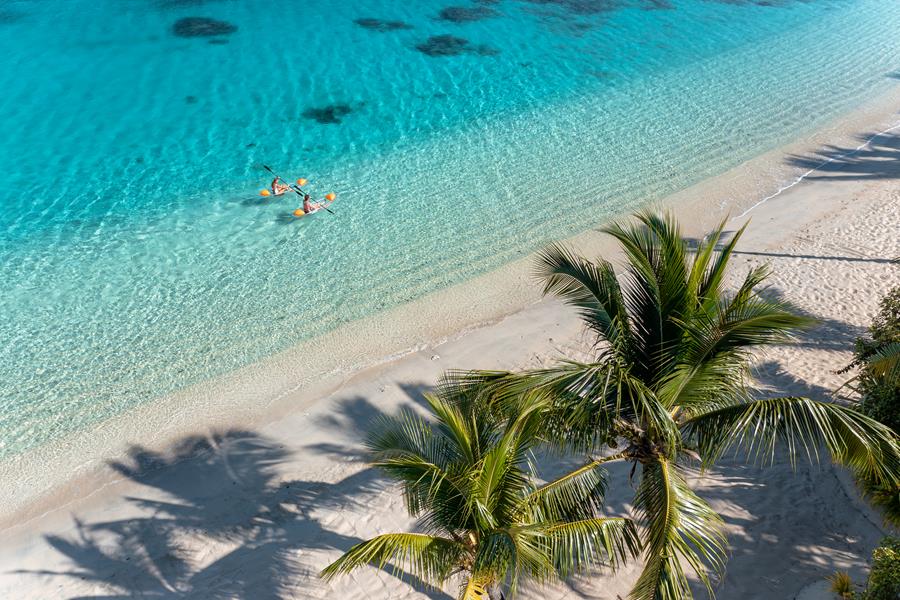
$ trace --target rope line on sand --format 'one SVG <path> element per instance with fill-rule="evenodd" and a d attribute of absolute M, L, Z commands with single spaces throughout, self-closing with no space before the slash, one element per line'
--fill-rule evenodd
<path fill-rule="evenodd" d="M 865 142 L 851 151 L 824 160 L 812 168 L 798 176 L 794 181 L 780 188 L 772 194 L 760 200 L 748 208 L 742 213 L 732 218 L 732 220 L 742 218 L 761 205 L 778 196 L 800 183 L 813 173 L 817 171 L 827 164 L 855 155 L 870 145 L 875 139 L 900 128 L 900 121 L 890 127 L 873 135 L 864 141 Z"/>

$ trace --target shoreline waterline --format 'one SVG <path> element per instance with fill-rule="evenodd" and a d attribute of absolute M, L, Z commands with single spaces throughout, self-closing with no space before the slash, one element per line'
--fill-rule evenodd
<path fill-rule="evenodd" d="M 107 462 L 123 455 L 130 446 L 162 447 L 183 435 L 234 426 L 255 427 L 274 422 L 288 413 L 302 412 L 357 378 L 376 377 L 379 371 L 413 353 L 440 356 L 440 345 L 518 314 L 541 302 L 538 286 L 530 276 L 532 256 L 526 256 L 496 270 L 334 330 L 228 374 L 134 408 L 89 430 L 75 433 L 0 463 L 0 477 L 6 484 L 0 498 L 0 530 L 25 524 L 44 512 L 65 505 L 65 499 L 103 493 L 104 487 L 114 482 L 107 468 Z M 723 218 L 759 204 L 759 200 L 798 176 L 799 169 L 784 164 L 787 156 L 814 153 L 826 144 L 858 146 L 853 140 L 863 132 L 880 131 L 897 125 L 896 107 L 900 104 L 900 90 L 895 89 L 840 117 L 827 126 L 788 145 L 770 151 L 723 173 L 655 202 L 675 208 L 691 234 L 699 234 Z M 610 249 L 609 241 L 590 229 L 566 241 L 590 255 Z M 440 363 L 445 368 L 468 366 Z"/>

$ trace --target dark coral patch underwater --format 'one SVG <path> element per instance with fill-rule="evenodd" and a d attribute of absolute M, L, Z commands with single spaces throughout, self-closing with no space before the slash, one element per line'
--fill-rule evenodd
<path fill-rule="evenodd" d="M 623 6 L 622 0 L 523 0 L 529 3 L 537 5 L 545 5 L 554 6 L 564 10 L 569 13 L 582 16 L 591 15 L 596 15 L 613 11 Z"/>
<path fill-rule="evenodd" d="M 642 7 L 645 10 L 671 10 L 675 9 L 675 7 L 671 0 L 644 0 Z"/>
<path fill-rule="evenodd" d="M 161 9 L 177 9 L 182 8 L 203 6 L 209 3 L 221 1 L 219 0 L 156 0 L 156 6 Z"/>
<path fill-rule="evenodd" d="M 484 45 L 473 45 L 469 40 L 451 35 L 439 35 L 430 37 L 426 41 L 415 46 L 418 51 L 432 57 L 458 56 L 459 55 L 470 54 L 482 56 L 491 56 L 499 54 L 499 50 L 490 46 Z"/>
<path fill-rule="evenodd" d="M 374 18 L 361 18 L 353 20 L 355 24 L 366 29 L 383 33 L 393 31 L 413 29 L 413 26 L 402 21 L 387 21 Z"/>
<path fill-rule="evenodd" d="M 323 107 L 313 107 L 306 110 L 301 114 L 304 118 L 315 121 L 321 124 L 340 124 L 344 117 L 353 112 L 353 108 L 347 104 L 335 104 Z"/>
<path fill-rule="evenodd" d="M 437 18 L 444 21 L 460 24 L 478 21 L 498 16 L 499 12 L 486 6 L 466 7 L 453 6 L 444 8 L 440 11 Z"/>
<path fill-rule="evenodd" d="M 207 37 L 227 35 L 237 31 L 237 26 L 227 22 L 205 17 L 187 17 L 177 20 L 172 28 L 173 33 L 179 37 Z"/>
<path fill-rule="evenodd" d="M 784 7 L 796 3 L 807 3 L 812 0 L 705 0 L 708 2 L 738 6 L 780 7 Z"/>
<path fill-rule="evenodd" d="M 0 24 L 9 24 L 16 23 L 23 20 L 26 16 L 25 13 L 9 10 L 0 10 Z"/>

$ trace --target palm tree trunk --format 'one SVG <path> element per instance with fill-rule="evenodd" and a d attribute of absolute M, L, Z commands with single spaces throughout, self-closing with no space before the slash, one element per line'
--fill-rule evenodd
<path fill-rule="evenodd" d="M 494 583 L 487 587 L 488 596 L 490 600 L 505 600 L 501 585 L 498 583 Z"/>

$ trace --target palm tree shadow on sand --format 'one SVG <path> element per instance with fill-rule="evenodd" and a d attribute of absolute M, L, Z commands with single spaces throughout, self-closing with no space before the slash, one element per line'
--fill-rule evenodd
<path fill-rule="evenodd" d="M 873 132 L 857 136 L 860 145 L 866 144 L 861 148 L 849 146 L 826 145 L 814 153 L 805 155 L 791 155 L 785 160 L 789 165 L 806 170 L 816 170 L 805 177 L 810 180 L 871 180 L 900 178 L 900 133 L 890 132 L 877 134 Z"/>
<path fill-rule="evenodd" d="M 322 428 L 350 433 L 354 439 L 364 440 L 375 420 L 384 414 L 369 397 L 354 396 L 339 400 L 333 410 L 316 420 L 316 424 Z M 361 446 L 352 447 L 342 443 L 324 442 L 304 445 L 305 450 L 349 461 L 363 462 L 367 461 L 367 454 Z M 396 383 L 408 400 L 400 409 L 415 412 L 423 410 L 426 405 L 425 394 L 433 390 L 434 386 L 420 381 L 420 383 Z"/>
<path fill-rule="evenodd" d="M 841 351 L 852 348 L 855 339 L 865 333 L 865 328 L 836 319 L 812 313 L 790 302 L 783 290 L 773 285 L 763 289 L 759 293 L 765 300 L 789 303 L 794 313 L 810 318 L 815 321 L 813 328 L 800 334 L 791 344 L 802 347 Z M 732 254 L 760 257 L 763 262 L 768 258 L 795 260 L 864 262 L 889 264 L 896 261 L 886 257 L 860 257 L 847 254 L 829 255 L 806 255 L 764 252 L 743 251 L 736 248 Z M 716 242 L 717 251 L 724 248 L 737 231 L 724 230 Z M 756 366 L 768 378 L 776 378 L 775 365 L 771 363 Z M 703 240 L 699 238 L 685 238 L 689 248 L 696 249 Z M 803 394 L 822 394 L 822 389 L 806 389 Z"/>
<path fill-rule="evenodd" d="M 335 483 L 283 479 L 277 467 L 291 456 L 284 446 L 253 431 L 231 430 L 209 435 L 187 437 L 163 453 L 134 446 L 125 461 L 110 463 L 112 470 L 149 489 L 145 497 L 126 497 L 127 502 L 137 516 L 88 524 L 75 517 L 75 533 L 69 537 L 46 535 L 46 542 L 70 562 L 70 569 L 31 571 L 34 575 L 61 577 L 86 582 L 106 590 L 99 594 L 66 596 L 71 600 L 126 598 L 171 599 L 182 598 L 278 600 L 294 597 L 301 582 L 307 592 L 310 586 L 325 586 L 316 575 L 325 563 L 323 551 L 345 551 L 362 540 L 333 531 L 317 518 L 318 511 L 329 508 L 342 510 L 365 501 L 382 483 L 373 469 L 364 469 Z M 447 595 L 421 590 L 435 598 L 447 599 Z M 423 587 L 405 578 L 415 589 Z"/>

